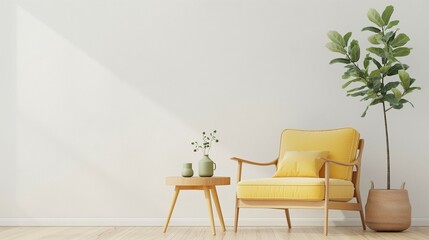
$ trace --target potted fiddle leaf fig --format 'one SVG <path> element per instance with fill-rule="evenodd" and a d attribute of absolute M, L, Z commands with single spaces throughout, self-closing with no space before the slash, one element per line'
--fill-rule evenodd
<path fill-rule="evenodd" d="M 359 97 L 361 101 L 367 101 L 368 105 L 360 117 L 364 117 L 371 106 L 381 106 L 384 122 L 387 168 L 387 189 L 374 189 L 373 184 L 369 192 L 368 199 L 365 209 L 366 213 L 366 224 L 372 229 L 378 231 L 401 231 L 407 229 L 411 223 L 411 208 L 407 191 L 402 184 L 401 189 L 391 189 L 391 169 L 388 123 L 388 113 L 395 110 L 399 110 L 408 105 L 415 107 L 407 98 L 412 92 L 421 88 L 414 85 L 415 81 L 408 72 L 409 66 L 403 62 L 404 57 L 408 56 L 412 49 L 406 46 L 410 39 L 405 33 L 401 33 L 398 28 L 399 20 L 392 20 L 391 16 L 394 11 L 394 6 L 387 6 L 381 14 L 376 9 L 369 9 L 367 16 L 373 25 L 361 29 L 370 33 L 368 40 L 371 45 L 366 50 L 366 54 L 362 56 L 359 41 L 351 39 L 353 33 L 349 32 L 343 35 L 335 31 L 331 31 L 327 34 L 331 42 L 327 43 L 326 47 L 333 52 L 338 53 L 341 57 L 333 59 L 330 64 L 338 63 L 344 65 L 346 70 L 342 76 L 344 82 L 342 88 L 347 89 L 347 96 Z"/>

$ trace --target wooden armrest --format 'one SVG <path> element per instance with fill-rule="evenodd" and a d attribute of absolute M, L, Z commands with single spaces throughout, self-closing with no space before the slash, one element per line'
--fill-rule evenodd
<path fill-rule="evenodd" d="M 353 166 L 358 165 L 358 161 L 356 160 L 350 163 L 347 163 L 335 161 L 327 158 L 319 157 L 321 158 L 317 158 L 324 161 L 325 162 L 333 163 L 338 165 L 347 166 Z"/>
<path fill-rule="evenodd" d="M 278 159 L 276 159 L 270 162 L 262 163 L 252 161 L 238 158 L 236 157 L 232 157 L 231 160 L 243 163 L 245 163 L 253 165 L 263 166 L 276 165 Z"/>

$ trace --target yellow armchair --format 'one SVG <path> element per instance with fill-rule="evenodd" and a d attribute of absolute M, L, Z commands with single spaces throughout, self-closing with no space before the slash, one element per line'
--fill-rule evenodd
<path fill-rule="evenodd" d="M 238 162 L 237 190 L 234 228 L 237 232 L 239 212 L 240 208 L 263 208 L 280 209 L 285 211 L 288 227 L 291 228 L 289 209 L 293 208 L 316 209 L 324 209 L 324 234 L 328 235 L 328 209 L 359 211 L 363 229 L 366 230 L 359 188 L 361 159 L 364 146 L 364 141 L 356 130 L 352 128 L 341 128 L 343 129 L 321 130 L 316 131 L 287 129 L 281 133 L 279 157 L 273 161 L 264 163 L 255 162 L 235 157 L 230 159 Z M 328 157 L 321 157 L 314 159 L 323 163 L 318 177 L 277 177 L 258 179 L 242 180 L 242 163 L 260 166 L 273 166 L 277 168 L 289 151 L 316 151 L 314 150 L 329 152 Z M 357 202 L 349 202 L 355 197 Z"/>

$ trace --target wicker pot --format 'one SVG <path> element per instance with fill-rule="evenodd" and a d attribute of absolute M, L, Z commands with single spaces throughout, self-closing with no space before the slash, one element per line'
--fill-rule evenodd
<path fill-rule="evenodd" d="M 374 189 L 373 183 L 371 182 L 372 187 L 369 191 L 368 198 L 365 208 L 366 221 L 366 225 L 373 230 L 378 231 L 390 231 L 394 232 L 403 231 L 409 228 L 411 224 L 411 207 L 408 195 L 408 191 L 404 189 L 405 182 L 402 184 L 401 189 L 393 189 L 389 190 L 381 189 Z"/>

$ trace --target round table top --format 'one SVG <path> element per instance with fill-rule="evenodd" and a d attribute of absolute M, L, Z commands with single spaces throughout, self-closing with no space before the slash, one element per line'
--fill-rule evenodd
<path fill-rule="evenodd" d="M 171 177 L 167 177 L 166 179 L 166 183 L 167 185 L 186 186 L 201 186 L 220 185 L 230 185 L 230 177 L 219 176 L 209 177 L 187 177 L 173 176 Z"/>

